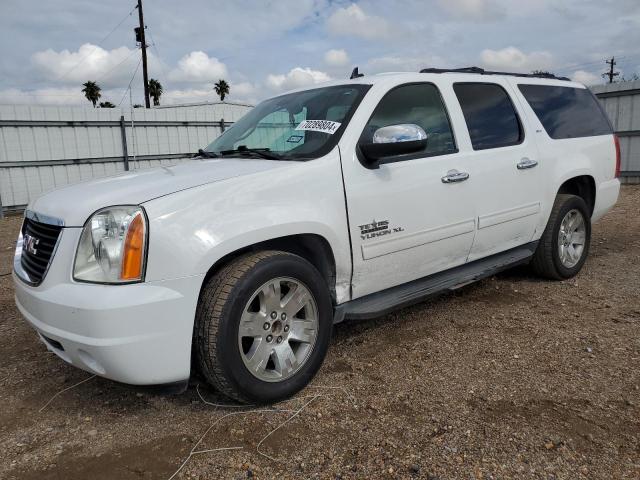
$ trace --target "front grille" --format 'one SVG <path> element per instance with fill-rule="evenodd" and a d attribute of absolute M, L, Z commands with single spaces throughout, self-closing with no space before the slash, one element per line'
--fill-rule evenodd
<path fill-rule="evenodd" d="M 41 283 L 46 273 L 57 243 L 62 227 L 38 222 L 29 218 L 25 218 L 22 229 L 23 241 L 23 247 L 20 261 L 22 269 L 28 275 L 30 282 L 37 285 Z"/>

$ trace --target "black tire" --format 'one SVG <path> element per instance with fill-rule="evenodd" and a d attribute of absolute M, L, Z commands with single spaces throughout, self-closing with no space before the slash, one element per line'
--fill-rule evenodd
<path fill-rule="evenodd" d="M 535 273 L 545 278 L 559 280 L 571 278 L 578 274 L 587 258 L 590 246 L 591 228 L 590 213 L 584 200 L 580 197 L 568 194 L 558 194 L 554 203 L 547 225 L 539 242 L 531 263 L 533 269 Z M 584 247 L 580 260 L 573 266 L 569 268 L 562 263 L 558 249 L 558 236 L 562 221 L 566 214 L 575 208 L 582 214 L 586 230 Z"/>
<path fill-rule="evenodd" d="M 204 377 L 212 386 L 225 395 L 244 403 L 261 404 L 273 403 L 290 397 L 307 385 L 321 366 L 329 346 L 333 321 L 333 308 L 328 289 L 322 276 L 313 265 L 299 256 L 279 251 L 263 251 L 240 256 L 208 280 L 202 289 L 196 315 L 194 335 L 194 348 L 197 364 Z M 305 362 L 293 376 L 279 382 L 269 382 L 258 379 L 245 367 L 238 344 L 238 329 L 243 310 L 256 290 L 265 283 L 275 278 L 285 276 L 299 280 L 306 285 L 314 298 L 318 311 L 318 330 L 315 343 Z"/>

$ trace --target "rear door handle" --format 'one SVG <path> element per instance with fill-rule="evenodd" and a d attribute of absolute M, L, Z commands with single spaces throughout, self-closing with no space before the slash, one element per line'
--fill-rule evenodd
<path fill-rule="evenodd" d="M 525 158 L 520 159 L 522 160 L 517 164 L 517 168 L 520 170 L 528 169 L 536 167 L 538 164 L 538 162 L 525 157 Z"/>
<path fill-rule="evenodd" d="M 469 178 L 469 174 L 466 172 L 461 172 L 457 170 L 453 169 L 448 171 L 446 175 L 441 178 L 442 183 L 456 183 L 464 181 Z"/>

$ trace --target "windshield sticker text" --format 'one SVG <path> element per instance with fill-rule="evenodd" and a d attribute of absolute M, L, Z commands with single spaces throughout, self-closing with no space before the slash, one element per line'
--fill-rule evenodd
<path fill-rule="evenodd" d="M 332 121 L 324 120 L 306 120 L 299 124 L 296 130 L 313 131 L 321 132 L 330 134 L 334 134 L 338 129 L 341 125 L 341 123 Z"/>

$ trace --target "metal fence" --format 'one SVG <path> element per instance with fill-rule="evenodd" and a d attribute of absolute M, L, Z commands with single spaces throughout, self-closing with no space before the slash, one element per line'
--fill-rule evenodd
<path fill-rule="evenodd" d="M 55 107 L 0 105 L 0 215 L 7 211 L 20 210 L 32 199 L 45 191 L 72 183 L 105 176 L 128 170 L 178 163 L 212 141 L 228 126 L 235 122 L 250 109 L 249 104 L 215 103 L 203 105 L 156 109 L 102 109 Z"/>
<path fill-rule="evenodd" d="M 603 105 L 614 126 L 615 131 L 620 140 L 621 154 L 621 180 L 625 183 L 640 183 L 640 81 L 632 81 L 596 86 L 591 88 Z"/>

